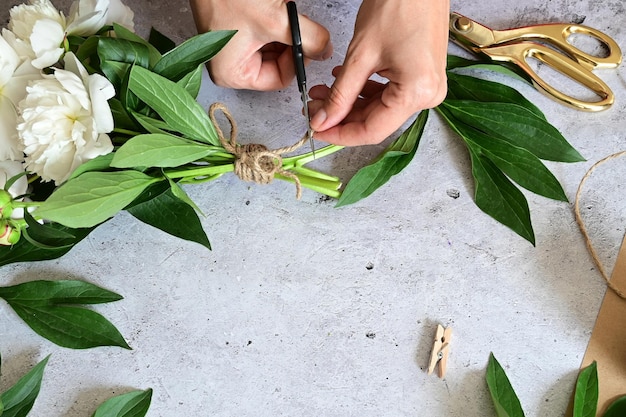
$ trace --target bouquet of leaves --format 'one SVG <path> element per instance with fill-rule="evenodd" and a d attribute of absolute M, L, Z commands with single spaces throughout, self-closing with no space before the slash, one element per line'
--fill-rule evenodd
<path fill-rule="evenodd" d="M 34 0 L 11 9 L 11 19 L 0 40 L 0 233 L 0 263 L 53 259 L 64 254 L 99 225 L 124 209 L 137 219 L 183 239 L 211 247 L 198 215 L 199 210 L 180 185 L 210 181 L 224 174 L 250 169 L 267 173 L 266 183 L 276 177 L 339 199 L 338 206 L 354 203 L 369 195 L 408 165 L 417 149 L 429 112 L 421 112 L 410 127 L 373 161 L 358 172 L 341 192 L 339 178 L 304 167 L 307 163 L 343 148 L 331 145 L 315 152 L 286 157 L 281 156 L 292 147 L 272 152 L 258 145 L 251 159 L 247 148 L 236 143 L 235 128 L 226 140 L 214 119 L 195 101 L 201 86 L 202 68 L 229 40 L 235 31 L 215 31 L 198 35 L 177 46 L 154 28 L 147 41 L 133 33 L 132 11 L 116 0 L 108 8 L 98 9 L 99 2 L 76 1 L 67 18 L 47 0 Z M 436 110 L 465 142 L 471 157 L 476 189 L 475 202 L 482 210 L 535 244 L 528 204 L 514 183 L 549 198 L 566 200 L 562 187 L 540 159 L 569 162 L 583 160 L 535 106 L 513 89 L 502 84 L 451 72 L 457 68 L 495 65 L 449 57 L 449 95 Z"/>

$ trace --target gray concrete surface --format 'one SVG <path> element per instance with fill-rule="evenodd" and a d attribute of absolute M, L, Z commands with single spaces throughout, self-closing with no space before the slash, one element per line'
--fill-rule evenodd
<path fill-rule="evenodd" d="M 168 236 L 123 214 L 98 229 L 63 259 L 1 268 L 3 285 L 38 279 L 83 278 L 123 294 L 125 300 L 96 308 L 120 328 L 134 350 L 106 348 L 78 352 L 57 347 L 33 334 L 3 302 L 0 308 L 0 349 L 3 361 L 2 387 L 6 387 L 45 355 L 52 354 L 33 416 L 87 417 L 105 399 L 133 388 L 154 388 L 151 416 L 424 416 L 479 417 L 495 415 L 484 380 L 487 357 L 492 351 L 505 367 L 528 416 L 563 416 L 605 288 L 590 258 L 574 220 L 572 204 L 555 202 L 528 193 L 538 246 L 534 247 L 481 212 L 473 202 L 468 160 L 463 146 L 433 113 L 415 160 L 404 172 L 366 201 L 340 210 L 310 190 L 297 202 L 291 185 L 279 181 L 267 186 L 251 185 L 228 175 L 213 183 L 187 189 L 207 216 L 203 221 L 213 245 L 213 252 Z M 618 95 L 613 109 L 595 115 L 563 108 L 524 85 L 507 80 L 540 107 L 588 161 L 575 164 L 550 164 L 572 201 L 583 174 L 597 160 L 626 148 L 626 69 L 598 72 Z M 544 22 L 580 20 L 610 34 L 625 48 L 624 2 L 611 0 L 497 1 L 453 1 L 453 9 L 497 28 Z M 199 101 L 206 106 L 215 101 L 225 101 L 241 124 L 241 141 L 262 141 L 271 146 L 290 143 L 303 133 L 297 87 L 273 93 L 237 92 L 214 87 L 206 77 Z M 623 198 L 626 158 L 607 163 L 592 176 L 583 197 L 584 217 L 604 262 L 611 268 L 625 230 L 626 210 Z M 329 26 L 337 52 L 329 62 L 310 65 L 310 83 L 331 82 L 330 69 L 343 60 L 359 1 L 300 2 L 299 10 Z M 131 3 L 141 35 L 152 25 L 180 42 L 195 33 L 187 1 L 136 0 Z M 437 322 L 454 328 L 448 374 L 443 381 L 425 373 Z M 347 178 L 381 148 L 366 147 L 347 150 L 317 166 Z M 2 0 L 0 22 L 6 21 L 8 7 L 19 2 Z M 67 11 L 69 0 L 58 0 L 54 3 Z M 459 190 L 459 199 L 448 197 L 448 190 Z"/>

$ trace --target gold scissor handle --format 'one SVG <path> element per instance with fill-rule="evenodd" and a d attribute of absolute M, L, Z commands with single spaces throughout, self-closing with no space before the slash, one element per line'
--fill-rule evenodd
<path fill-rule="evenodd" d="M 622 53 L 618 44 L 610 37 L 604 33 L 596 29 L 584 25 L 576 24 L 561 23 L 557 24 L 548 24 L 531 26 L 499 31 L 493 31 L 494 40 L 494 44 L 501 44 L 512 42 L 527 40 L 537 40 L 549 43 L 569 55 L 579 63 L 592 69 L 597 68 L 615 68 L 621 63 L 622 57 Z M 604 45 L 608 52 L 607 56 L 602 56 L 592 55 L 572 45 L 568 40 L 574 34 L 586 36 L 594 39 Z"/>
<path fill-rule="evenodd" d="M 614 95 L 610 88 L 599 78 L 588 69 L 564 55 L 559 53 L 544 45 L 528 42 L 521 42 L 481 49 L 481 51 L 495 61 L 510 62 L 516 65 L 528 74 L 537 88 L 551 97 L 569 106 L 580 110 L 593 111 L 605 110 L 614 103 Z M 586 101 L 573 97 L 558 90 L 543 80 L 531 67 L 527 62 L 527 58 L 533 58 L 547 65 L 582 85 L 597 95 L 601 99 L 598 101 Z"/>

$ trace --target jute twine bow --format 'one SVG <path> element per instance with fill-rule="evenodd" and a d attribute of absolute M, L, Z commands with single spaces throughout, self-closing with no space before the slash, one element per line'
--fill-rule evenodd
<path fill-rule="evenodd" d="M 576 220 L 585 239 L 587 247 L 606 284 L 612 291 L 622 299 L 626 299 L 626 294 L 619 288 L 611 282 L 610 278 L 599 257 L 592 243 L 582 218 L 579 205 L 581 193 L 584 185 L 586 181 L 597 167 L 609 161 L 626 155 L 626 151 L 622 151 L 611 155 L 595 163 L 587 172 L 579 185 L 576 195 L 574 208 Z"/>
<path fill-rule="evenodd" d="M 239 178 L 245 181 L 251 181 L 260 184 L 268 184 L 273 180 L 275 175 L 278 174 L 293 180 L 296 186 L 296 198 L 300 200 L 302 193 L 302 187 L 298 175 L 282 168 L 282 155 L 296 150 L 305 144 L 308 140 L 306 133 L 301 140 L 290 146 L 280 148 L 273 150 L 269 150 L 264 144 L 237 144 L 237 137 L 238 131 L 236 122 L 230 112 L 224 104 L 220 103 L 215 103 L 210 106 L 209 112 L 209 116 L 215 127 L 221 144 L 224 149 L 235 156 L 234 171 Z M 231 126 L 230 139 L 226 139 L 216 120 L 215 114 L 217 110 L 221 111 L 228 120 Z"/>

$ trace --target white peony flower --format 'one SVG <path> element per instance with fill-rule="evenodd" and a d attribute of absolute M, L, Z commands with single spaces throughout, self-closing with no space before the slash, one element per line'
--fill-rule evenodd
<path fill-rule="evenodd" d="M 17 129 L 26 157 L 26 168 L 31 172 L 38 174 L 45 181 L 53 180 L 57 185 L 65 181 L 75 169 L 83 163 L 100 155 L 109 154 L 114 148 L 107 133 L 113 130 L 113 120 L 108 101 L 115 93 L 113 86 L 107 79 L 98 74 L 89 75 L 86 70 L 72 52 L 65 55 L 65 70 L 55 69 L 52 75 L 44 75 L 42 79 L 31 82 L 27 89 L 27 97 L 19 103 L 18 110 L 19 115 Z"/>
<path fill-rule="evenodd" d="M 41 77 L 40 71 L 34 68 L 29 61 L 22 61 L 18 54 L 2 36 L 0 36 L 0 161 L 24 159 L 22 153 L 19 149 L 16 130 L 17 120 L 17 113 L 16 109 L 17 105 L 26 95 L 26 86 L 30 81 Z"/>
<path fill-rule="evenodd" d="M 73 3 L 70 10 L 69 24 L 67 30 L 68 33 L 80 36 L 89 36 L 94 34 L 104 26 L 114 23 L 120 24 L 130 30 L 134 30 L 134 24 L 133 20 L 134 14 L 132 10 L 123 4 L 121 0 L 78 0 Z"/>
<path fill-rule="evenodd" d="M 34 67 L 41 69 L 55 64 L 65 52 L 62 46 L 65 36 L 66 19 L 62 13 L 57 10 L 49 0 L 31 0 L 29 4 L 24 4 L 13 7 L 10 12 L 9 30 L 15 34 L 16 39 L 30 46 L 32 63 Z"/>

